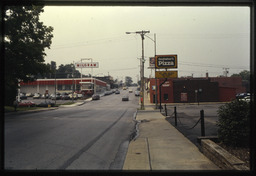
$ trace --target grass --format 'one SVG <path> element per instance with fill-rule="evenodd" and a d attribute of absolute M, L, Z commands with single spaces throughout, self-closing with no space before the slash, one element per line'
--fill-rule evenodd
<path fill-rule="evenodd" d="M 24 111 L 33 110 L 40 109 L 43 107 L 19 107 L 15 110 L 18 112 L 19 111 Z M 15 111 L 14 107 L 10 106 L 4 106 L 4 112 L 15 112 Z"/>

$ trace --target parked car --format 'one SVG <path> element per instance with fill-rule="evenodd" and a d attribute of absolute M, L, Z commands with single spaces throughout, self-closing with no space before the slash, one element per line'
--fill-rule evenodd
<path fill-rule="evenodd" d="M 240 93 L 236 95 L 236 98 L 239 99 L 243 98 L 247 96 L 250 96 L 250 93 Z"/>
<path fill-rule="evenodd" d="M 67 100 L 71 98 L 69 96 L 68 93 L 62 93 L 60 96 L 62 100 Z"/>
<path fill-rule="evenodd" d="M 123 87 L 123 90 L 126 90 L 127 88 L 128 87 Z"/>
<path fill-rule="evenodd" d="M 129 89 L 129 93 L 132 93 L 134 91 L 131 89 Z"/>
<path fill-rule="evenodd" d="M 240 100 L 248 102 L 250 102 L 250 96 L 246 96 L 246 97 L 240 99 Z"/>
<path fill-rule="evenodd" d="M 49 98 L 49 94 L 42 94 L 41 98 L 44 99 L 48 99 Z"/>
<path fill-rule="evenodd" d="M 20 99 L 22 100 L 27 99 L 27 97 L 24 93 L 20 93 Z"/>
<path fill-rule="evenodd" d="M 73 93 L 73 98 L 75 101 L 78 97 L 78 94 L 77 93 Z M 72 98 L 72 93 L 71 93 L 68 95 L 71 100 Z"/>
<path fill-rule="evenodd" d="M 135 92 L 135 96 L 140 96 L 140 91 L 136 90 Z"/>
<path fill-rule="evenodd" d="M 61 93 L 56 93 L 56 96 L 55 94 L 51 94 L 50 97 L 51 100 L 56 100 L 54 99 L 59 100 L 61 99 L 60 94 Z"/>
<path fill-rule="evenodd" d="M 92 100 L 100 100 L 100 96 L 101 95 L 96 94 L 92 95 Z"/>
<path fill-rule="evenodd" d="M 117 90 L 116 89 L 115 94 L 120 94 L 120 92 L 121 91 Z"/>
<path fill-rule="evenodd" d="M 25 102 L 21 102 L 17 105 L 20 107 L 33 107 L 37 105 L 33 102 L 31 101 L 27 101 Z"/>
<path fill-rule="evenodd" d="M 52 108 L 53 107 L 55 106 L 55 103 L 50 101 L 44 101 L 37 105 L 39 107 L 48 107 L 49 104 Z"/>
<path fill-rule="evenodd" d="M 33 99 L 39 99 L 41 96 L 41 94 L 39 93 L 35 93 L 33 97 Z"/>
<path fill-rule="evenodd" d="M 29 97 L 33 97 L 33 94 L 31 93 L 26 93 L 26 96 Z"/>
<path fill-rule="evenodd" d="M 129 101 L 129 97 L 130 96 L 126 95 L 122 97 L 122 101 Z"/>

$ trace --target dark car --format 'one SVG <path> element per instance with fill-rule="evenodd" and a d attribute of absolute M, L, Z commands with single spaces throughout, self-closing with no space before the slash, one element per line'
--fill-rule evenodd
<path fill-rule="evenodd" d="M 27 99 L 27 96 L 25 94 L 21 93 L 20 94 L 20 99 L 22 100 Z"/>
<path fill-rule="evenodd" d="M 96 94 L 95 93 L 92 97 L 92 100 L 100 100 L 100 95 Z"/>
<path fill-rule="evenodd" d="M 236 98 L 239 99 L 246 98 L 244 97 L 250 96 L 250 93 L 240 93 L 236 95 Z"/>
<path fill-rule="evenodd" d="M 37 105 L 33 102 L 31 101 L 27 101 L 25 102 L 21 102 L 18 104 L 20 108 L 21 107 L 33 107 Z"/>
<path fill-rule="evenodd" d="M 55 103 L 50 101 L 44 101 L 37 105 L 39 107 L 49 107 L 49 105 L 52 107 L 56 106 L 55 105 Z"/>
<path fill-rule="evenodd" d="M 126 95 L 122 97 L 122 101 L 129 101 L 129 97 L 130 96 Z"/>
<path fill-rule="evenodd" d="M 62 100 L 69 100 L 70 98 L 68 93 L 62 93 L 60 96 Z"/>

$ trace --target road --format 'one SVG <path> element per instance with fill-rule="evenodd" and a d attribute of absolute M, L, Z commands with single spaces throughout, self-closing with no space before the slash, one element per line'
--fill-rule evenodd
<path fill-rule="evenodd" d="M 192 142 L 196 145 L 200 145 L 197 142 L 197 137 L 201 136 L 201 121 L 199 121 L 200 117 L 200 110 L 204 110 L 205 132 L 205 136 L 217 136 L 217 128 L 216 123 L 218 119 L 217 111 L 219 107 L 219 106 L 223 105 L 223 103 L 213 104 L 215 103 L 211 104 L 202 104 L 198 105 L 192 104 L 184 104 L 176 105 L 177 115 L 177 129 Z M 167 118 L 170 123 L 174 126 L 175 126 L 175 121 L 173 113 L 174 113 L 174 106 L 167 106 L 168 111 L 168 115 L 172 116 L 170 117 L 172 118 Z M 197 121 L 199 123 L 196 125 Z"/>
<path fill-rule="evenodd" d="M 107 96 L 101 97 L 101 100 L 88 102 L 83 105 L 74 107 L 60 108 L 56 110 L 19 115 L 5 115 L 4 133 L 5 137 L 5 149 L 4 153 L 5 169 L 15 170 L 18 169 L 27 170 L 25 169 L 60 170 L 121 170 L 123 165 L 129 142 L 130 137 L 134 129 L 134 124 L 133 117 L 138 107 L 138 98 L 134 96 L 134 93 L 129 93 L 123 89 L 120 94 L 114 94 Z M 125 94 L 129 94 L 130 101 L 125 102 L 121 101 L 121 97 Z"/>

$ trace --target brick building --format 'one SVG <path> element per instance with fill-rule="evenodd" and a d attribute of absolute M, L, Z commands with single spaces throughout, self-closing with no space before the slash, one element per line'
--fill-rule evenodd
<path fill-rule="evenodd" d="M 200 101 L 201 102 L 223 102 L 230 101 L 235 99 L 237 93 L 241 93 L 246 91 L 245 87 L 243 87 L 241 77 L 216 77 L 212 78 L 183 78 L 169 79 L 162 85 L 161 90 L 161 103 L 191 103 Z M 155 79 L 149 79 L 149 85 L 150 99 L 151 103 L 155 103 Z M 157 79 L 157 83 L 158 89 L 157 88 L 158 96 L 158 102 L 160 102 L 160 92 L 159 85 L 163 83 L 165 79 Z"/>

